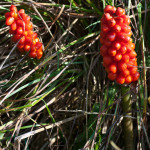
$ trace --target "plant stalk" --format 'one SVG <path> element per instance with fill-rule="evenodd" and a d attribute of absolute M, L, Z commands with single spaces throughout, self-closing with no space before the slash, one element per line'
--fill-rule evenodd
<path fill-rule="evenodd" d="M 122 108 L 123 114 L 127 117 L 123 117 L 123 136 L 124 140 L 123 138 L 125 149 L 126 150 L 134 150 L 133 139 L 133 122 L 131 116 L 132 118 L 132 111 L 131 113 L 132 109 L 131 99 L 130 95 L 131 97 L 129 90 L 130 92 L 130 88 L 128 87 L 121 87 L 122 104 Z"/>

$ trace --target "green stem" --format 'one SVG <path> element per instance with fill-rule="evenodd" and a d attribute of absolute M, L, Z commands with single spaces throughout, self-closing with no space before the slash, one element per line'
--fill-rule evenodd
<path fill-rule="evenodd" d="M 122 110 L 126 117 L 123 118 L 123 133 L 125 150 L 134 150 L 133 141 L 133 122 L 131 117 L 132 115 L 131 110 L 132 112 L 132 106 L 131 102 L 130 93 L 129 94 L 130 88 L 128 87 L 121 87 L 122 103 Z"/>

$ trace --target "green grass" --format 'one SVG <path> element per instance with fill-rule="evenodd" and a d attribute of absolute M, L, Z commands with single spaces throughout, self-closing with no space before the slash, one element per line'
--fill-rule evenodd
<path fill-rule="evenodd" d="M 124 149 L 122 121 L 123 114 L 121 103 L 121 86 L 114 82 L 109 81 L 102 63 L 102 58 L 99 53 L 100 44 L 99 40 L 100 36 L 100 18 L 102 17 L 104 7 L 108 4 L 118 7 L 124 7 L 127 13 L 131 18 L 132 24 L 131 24 L 133 35 L 132 37 L 136 44 L 136 48 L 138 63 L 138 69 L 140 73 L 140 78 L 136 84 L 134 83 L 130 85 L 130 90 L 132 102 L 132 109 L 134 140 L 134 146 L 145 150 L 150 148 L 149 117 L 149 102 L 147 101 L 149 96 L 149 85 L 150 75 L 149 71 L 150 63 L 149 51 L 150 47 L 150 39 L 149 20 L 150 14 L 149 10 L 150 2 L 125 1 L 107 0 L 108 1 L 86 0 L 63 0 L 50 2 L 46 0 L 40 1 L 33 1 L 34 8 L 29 1 L 13 0 L 14 4 L 16 4 L 18 9 L 25 9 L 26 13 L 31 16 L 35 29 L 44 45 L 44 56 L 39 60 L 31 59 L 26 55 L 20 54 L 11 41 L 11 37 L 8 33 L 8 29 L 5 24 L 5 19 L 4 14 L 8 11 L 12 1 L 6 0 L 0 3 L 0 69 L 0 148 L 13 149 L 15 144 L 16 149 L 36 150 L 61 149 L 71 149 L 75 150 L 84 148 L 87 149 L 93 147 L 94 150 L 103 149 Z M 16 140 L 19 136 L 23 139 L 19 142 Z M 35 131 L 33 135 L 30 135 L 33 131 Z"/>

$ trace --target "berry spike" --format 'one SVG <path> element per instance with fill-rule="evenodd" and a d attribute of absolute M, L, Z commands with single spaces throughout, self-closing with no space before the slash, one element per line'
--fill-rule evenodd
<path fill-rule="evenodd" d="M 17 8 L 15 5 L 11 5 L 10 8 L 10 12 L 5 13 L 6 22 L 5 22 L 8 27 L 9 25 L 9 33 L 13 35 L 11 40 L 15 43 L 19 42 L 17 46 L 18 50 L 22 53 L 28 52 L 30 58 L 35 58 L 40 59 L 43 55 L 43 44 L 40 42 L 38 36 L 37 38 L 37 33 L 33 32 L 33 26 L 31 21 L 30 20 L 30 16 L 29 16 L 26 14 L 24 9 L 17 10 Z"/>
<path fill-rule="evenodd" d="M 100 52 L 103 58 L 103 65 L 108 74 L 108 78 L 114 81 L 115 79 L 117 83 L 122 84 L 128 84 L 132 82 L 137 81 L 140 75 L 138 72 L 137 63 L 136 55 L 137 57 L 137 55 L 134 49 L 135 49 L 135 45 L 132 41 L 131 35 L 132 35 L 131 27 L 129 26 L 130 22 L 131 22 L 129 16 L 125 15 L 125 11 L 123 8 L 119 8 L 121 7 L 116 8 L 113 6 L 107 5 L 104 10 L 104 13 L 101 19 L 101 26 L 100 41 L 101 45 Z"/>

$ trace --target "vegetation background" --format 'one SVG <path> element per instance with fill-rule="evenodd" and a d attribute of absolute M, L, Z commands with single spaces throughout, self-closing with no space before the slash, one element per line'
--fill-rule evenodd
<path fill-rule="evenodd" d="M 8 27 L 6 27 L 4 14 L 8 11 L 12 1 L 10 0 L 0 0 L 0 94 L 0 147 L 7 150 L 11 149 L 38 150 L 56 149 L 69 150 L 85 149 L 104 150 L 124 149 L 122 130 L 122 121 L 123 115 L 121 104 L 121 86 L 108 80 L 107 75 L 102 65 L 102 58 L 99 53 L 100 44 L 99 40 L 100 36 L 100 19 L 103 13 L 104 7 L 108 4 L 124 8 L 131 19 L 131 25 L 133 34 L 132 38 L 136 44 L 136 48 L 139 70 L 141 76 L 138 82 L 129 85 L 132 102 L 132 114 L 134 129 L 134 143 L 135 149 L 141 150 L 146 150 L 150 149 L 150 108 L 148 96 L 150 91 L 150 75 L 149 71 L 150 63 L 150 58 L 149 54 L 150 50 L 150 1 L 146 0 L 66 0 L 12 0 L 18 9 L 25 9 L 26 13 L 31 16 L 34 27 L 44 45 L 44 56 L 39 60 L 29 58 L 28 55 L 21 55 L 15 48 L 15 44 L 11 43 L 11 38 L 8 32 Z"/>

